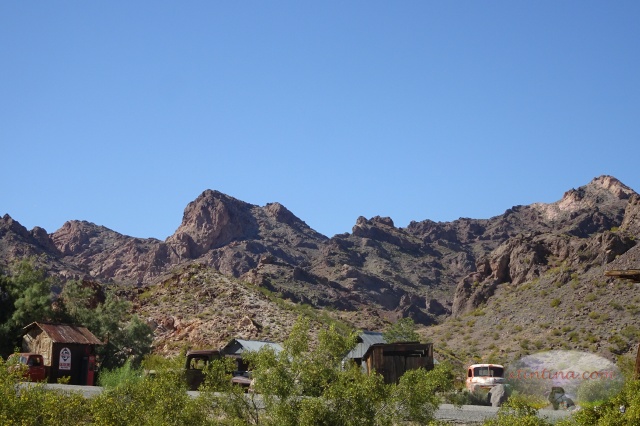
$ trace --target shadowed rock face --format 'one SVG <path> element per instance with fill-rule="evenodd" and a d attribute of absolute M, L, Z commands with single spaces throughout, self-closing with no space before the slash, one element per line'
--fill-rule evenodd
<path fill-rule="evenodd" d="M 86 221 L 69 221 L 51 235 L 39 227 L 29 232 L 7 215 L 0 219 L 0 261 L 4 263 L 27 256 L 41 255 L 51 271 L 67 278 L 84 278 L 104 282 L 116 281 L 148 286 L 177 266 L 194 262 L 210 266 L 227 275 L 237 277 L 270 289 L 293 301 L 354 312 L 364 309 L 385 320 L 407 315 L 424 324 L 437 322 L 451 314 L 458 315 L 473 310 L 490 299 L 498 287 L 505 283 L 521 283 L 535 279 L 558 263 L 565 262 L 574 265 L 578 271 L 597 268 L 625 255 L 635 244 L 634 238 L 640 231 L 640 202 L 637 194 L 613 177 L 601 176 L 582 187 L 568 191 L 555 203 L 512 207 L 503 214 L 489 219 L 462 218 L 452 222 L 414 221 L 406 228 L 397 228 L 390 217 L 358 218 L 351 232 L 328 238 L 318 233 L 279 203 L 270 203 L 263 207 L 250 204 L 216 191 L 206 190 L 185 208 L 182 222 L 174 234 L 164 241 L 130 237 Z M 610 232 L 618 226 L 621 232 Z"/>

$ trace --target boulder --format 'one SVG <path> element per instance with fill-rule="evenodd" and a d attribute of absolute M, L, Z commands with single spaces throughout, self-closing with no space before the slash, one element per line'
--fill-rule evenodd
<path fill-rule="evenodd" d="M 492 388 L 489 394 L 489 399 L 491 403 L 492 407 L 500 407 L 508 399 L 508 395 L 506 387 L 504 384 L 498 384 Z"/>

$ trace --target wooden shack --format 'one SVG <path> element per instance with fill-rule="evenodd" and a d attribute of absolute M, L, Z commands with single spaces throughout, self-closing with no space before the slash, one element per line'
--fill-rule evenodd
<path fill-rule="evenodd" d="M 95 347 L 104 344 L 86 328 L 79 326 L 59 324 L 47 324 L 35 322 L 23 328 L 22 348 L 23 352 L 31 352 L 41 354 L 48 371 L 48 381 L 55 384 L 60 378 L 69 377 L 69 384 L 80 385 L 94 385 L 95 376 L 94 374 L 96 362 L 95 353 Z"/>
<path fill-rule="evenodd" d="M 375 344 L 387 343 L 382 332 L 366 331 L 367 330 L 360 332 L 357 338 L 355 347 L 345 356 L 344 360 L 354 362 L 359 366 L 363 366 L 363 357 L 369 348 L 371 346 Z"/>
<path fill-rule="evenodd" d="M 423 344 L 416 342 L 399 342 L 401 343 L 381 344 L 375 344 L 371 345 L 364 355 L 363 358 L 368 373 L 376 372 L 382 375 L 385 383 L 398 383 L 399 379 L 406 371 L 414 369 L 423 368 L 429 370 L 433 369 L 434 365 L 433 354 L 433 347 L 431 343 Z"/>

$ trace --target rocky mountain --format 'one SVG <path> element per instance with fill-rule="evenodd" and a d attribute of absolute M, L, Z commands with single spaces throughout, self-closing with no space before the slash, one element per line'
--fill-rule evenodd
<path fill-rule="evenodd" d="M 0 219 L 0 265 L 25 256 L 37 256 L 42 265 L 63 279 L 77 278 L 128 288 L 138 307 L 155 325 L 168 322 L 138 298 L 168 283 L 183 281 L 185 267 L 196 265 L 213 270 L 207 281 L 218 294 L 229 284 L 220 277 L 240 283 L 254 293 L 275 295 L 278 299 L 322 309 L 335 317 L 361 328 L 381 328 L 389 321 L 408 316 L 427 327 L 423 332 L 433 338 L 442 330 L 480 311 L 485 312 L 474 322 L 492 330 L 504 316 L 487 313 L 487 308 L 507 296 L 509 291 L 528 295 L 528 286 L 539 293 L 565 289 L 559 283 L 612 283 L 614 279 L 605 277 L 603 272 L 616 262 L 621 265 L 637 251 L 635 239 L 640 232 L 640 196 L 612 176 L 600 176 L 581 188 L 568 190 L 558 202 L 511 207 L 504 214 L 487 219 L 461 218 L 452 222 L 412 221 L 406 228 L 396 227 L 390 217 L 358 218 L 351 232 L 328 238 L 318 233 L 280 204 L 252 205 L 216 191 L 206 190 L 186 207 L 181 225 L 166 241 L 130 237 L 88 222 L 69 221 L 51 235 L 39 227 L 29 231 L 7 215 Z M 247 303 L 245 310 L 249 319 L 260 315 L 267 305 Z M 585 289 L 575 294 L 557 294 L 579 305 L 591 292 Z M 539 306 L 536 315 L 552 315 L 554 307 Z M 477 351 L 465 352 L 470 357 L 481 356 L 486 347 L 471 345 Z M 449 338 L 447 342 L 457 350 L 469 344 Z M 209 319 L 216 322 L 226 315 L 223 309 Z M 193 319 L 199 313 L 185 305 Z M 598 341 L 607 341 L 611 336 L 601 335 Z M 197 291 L 192 287 L 180 291 Z"/>

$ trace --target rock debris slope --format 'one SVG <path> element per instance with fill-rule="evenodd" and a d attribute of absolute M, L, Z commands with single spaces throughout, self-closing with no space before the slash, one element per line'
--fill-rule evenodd
<path fill-rule="evenodd" d="M 575 280 L 604 280 L 604 272 L 612 261 L 624 264 L 626 257 L 635 253 L 636 238 L 640 232 L 640 197 L 613 176 L 599 176 L 581 188 L 568 190 L 558 202 L 511 207 L 503 214 L 487 219 L 461 218 L 452 222 L 414 221 L 405 228 L 397 227 L 389 217 L 358 218 L 351 232 L 327 238 L 314 230 L 279 203 L 256 206 L 208 189 L 185 208 L 182 222 L 174 234 L 164 241 L 131 237 L 86 221 L 69 221 L 51 235 L 39 227 L 29 231 L 8 215 L 0 218 L 0 260 L 2 264 L 27 256 L 37 256 L 41 264 L 64 279 L 76 278 L 148 289 L 171 282 L 167 275 L 180 268 L 195 264 L 211 268 L 226 276 L 273 293 L 280 298 L 328 310 L 358 327 L 377 328 L 397 318 L 409 316 L 422 325 L 442 324 L 450 319 L 462 317 L 492 303 L 505 287 L 543 281 L 559 267 L 567 273 L 547 283 Z"/>

